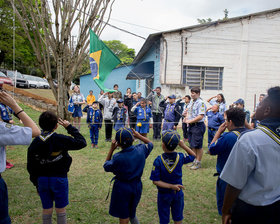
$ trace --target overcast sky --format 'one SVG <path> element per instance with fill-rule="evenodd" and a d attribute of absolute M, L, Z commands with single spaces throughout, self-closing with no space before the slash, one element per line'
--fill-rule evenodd
<path fill-rule="evenodd" d="M 197 18 L 211 18 L 214 20 L 224 17 L 224 8 L 229 10 L 229 18 L 276 8 L 280 8 L 280 0 L 115 0 L 110 22 L 108 23 L 147 38 L 149 34 L 158 32 L 197 24 Z M 138 53 L 145 40 L 107 26 L 101 35 L 101 39 L 106 40 L 120 40 L 130 48 L 134 48 Z M 132 25 L 126 23 L 136 24 Z M 145 27 L 151 28 L 149 29 L 143 27 Z"/>

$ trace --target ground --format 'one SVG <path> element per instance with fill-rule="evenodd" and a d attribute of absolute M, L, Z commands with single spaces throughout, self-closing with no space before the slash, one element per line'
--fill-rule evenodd
<path fill-rule="evenodd" d="M 68 223 L 72 224 L 76 223 L 91 224 L 103 224 L 118 223 L 117 219 L 112 217 L 108 214 L 108 210 L 110 199 L 105 200 L 109 189 L 109 185 L 113 175 L 104 171 L 103 166 L 104 161 L 111 144 L 104 141 L 104 125 L 100 133 L 99 148 L 93 150 L 90 146 L 89 132 L 84 119 L 81 131 L 87 140 L 88 146 L 80 151 L 70 151 L 73 161 L 68 177 L 70 190 L 69 195 L 70 203 L 67 208 Z M 12 223 L 19 224 L 33 224 L 41 223 L 41 204 L 35 188 L 29 180 L 29 176 L 26 169 L 26 162 L 27 146 L 9 146 L 7 150 L 7 160 L 15 164 L 14 168 L 5 171 L 2 175 L 8 185 L 9 197 L 9 209 Z M 216 158 L 208 155 L 204 154 L 202 168 L 196 171 L 191 171 L 188 167 L 183 166 L 183 183 L 185 187 L 184 193 L 185 195 L 184 223 L 193 224 L 200 224 L 221 223 L 216 207 L 215 189 L 215 185 L 217 178 L 212 176 L 215 172 L 215 166 Z M 146 164 L 142 178 L 143 186 L 143 191 L 141 200 L 137 210 L 137 216 L 142 224 L 153 224 L 158 223 L 157 206 L 157 189 L 149 179 L 153 161 L 157 156 L 162 153 L 160 142 L 154 142 L 154 149 L 146 161 Z M 23 105 L 22 105 L 27 113 L 37 122 L 39 113 Z M 66 133 L 64 129 L 60 127 L 58 132 L 62 133 Z M 204 146 L 206 146 L 206 133 L 204 139 Z M 151 138 L 152 130 L 150 129 L 149 137 Z M 178 133 L 183 133 L 180 129 Z"/>

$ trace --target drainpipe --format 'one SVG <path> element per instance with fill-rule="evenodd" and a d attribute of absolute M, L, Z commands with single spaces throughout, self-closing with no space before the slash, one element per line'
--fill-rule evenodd
<path fill-rule="evenodd" d="M 166 77 L 167 65 L 168 51 L 168 45 L 166 40 L 164 36 L 163 35 L 163 40 L 165 44 L 166 53 L 165 57 L 165 61 L 164 76 L 164 83 L 166 86 Z"/>
<path fill-rule="evenodd" d="M 183 49 L 184 51 L 183 46 L 184 46 L 183 41 L 184 39 L 182 33 L 181 34 L 181 73 L 180 80 L 180 84 L 182 84 L 183 69 Z"/>

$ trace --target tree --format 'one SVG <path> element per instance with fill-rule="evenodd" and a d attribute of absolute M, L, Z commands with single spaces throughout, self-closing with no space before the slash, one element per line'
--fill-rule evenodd
<path fill-rule="evenodd" d="M 14 5 L 14 0 L 9 0 L 30 43 L 35 53 L 41 69 L 45 75 L 51 87 L 53 93 L 58 103 L 58 116 L 64 118 L 68 115 L 67 108 L 68 102 L 67 93 L 74 75 L 77 70 L 88 54 L 89 50 L 89 29 L 91 28 L 99 36 L 107 24 L 103 22 L 105 14 L 109 9 L 107 22 L 110 17 L 114 0 L 40 0 L 17 0 L 18 5 Z M 54 85 L 51 74 L 51 58 L 55 59 L 54 60 L 58 85 L 57 89 Z M 75 45 L 72 39 L 76 29 L 78 32 Z M 28 1 L 28 8 L 23 2 Z M 32 29 L 32 33 L 28 32 Z"/>
<path fill-rule="evenodd" d="M 0 65 L 4 64 L 4 68 L 13 69 L 13 34 L 14 36 L 13 29 L 13 9 L 9 5 L 7 0 L 0 0 L 0 28 L 1 26 L 0 33 Z M 15 59 L 16 69 L 23 73 L 30 74 L 30 71 L 36 67 L 37 67 L 37 62 L 36 57 L 30 43 L 24 36 L 24 32 L 18 20 L 15 18 L 15 31 L 16 29 L 15 36 Z"/>
<path fill-rule="evenodd" d="M 128 48 L 127 45 L 123 44 L 121 41 L 117 40 L 112 40 L 110 41 L 104 41 L 104 42 L 119 58 L 122 62 L 122 63 L 126 65 L 130 65 L 133 61 L 135 57 L 135 50 L 131 48 Z M 121 64 L 120 65 L 121 67 Z"/>
<path fill-rule="evenodd" d="M 214 21 L 210 18 L 206 19 L 200 19 L 198 18 L 197 20 L 199 24 L 203 24 L 208 23 Z M 229 11 L 226 9 L 222 12 L 224 12 L 224 18 L 222 19 L 218 19 L 218 21 L 225 20 L 229 19 L 228 18 Z"/>

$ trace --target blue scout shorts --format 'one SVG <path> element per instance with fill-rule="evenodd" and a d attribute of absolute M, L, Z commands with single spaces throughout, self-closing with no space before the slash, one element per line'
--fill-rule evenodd
<path fill-rule="evenodd" d="M 203 136 L 205 132 L 205 126 L 204 122 L 198 122 L 194 124 L 190 124 L 190 126 L 188 134 L 188 140 L 191 148 L 194 149 L 201 149 L 203 145 Z"/>
<path fill-rule="evenodd" d="M 4 180 L 0 176 L 0 224 L 10 224 L 11 222 L 8 212 L 8 193 L 6 184 Z"/>
<path fill-rule="evenodd" d="M 162 193 L 158 192 L 158 202 L 157 200 L 159 218 L 160 220 L 160 224 L 168 224 L 170 220 L 170 207 L 173 221 L 179 221 L 183 220 L 184 199 L 184 195 L 182 190 L 178 192 L 166 193 Z"/>
<path fill-rule="evenodd" d="M 117 217 L 123 219 L 130 218 L 134 218 L 136 215 L 136 209 L 141 197 L 142 191 L 142 184 L 139 180 L 131 182 L 124 182 L 117 180 L 115 180 L 113 187 L 111 198 L 110 206 L 109 210 L 109 214 L 115 217 Z"/>
<path fill-rule="evenodd" d="M 68 195 L 69 190 L 68 185 L 68 178 L 58 177 L 39 177 L 38 180 L 38 189 L 42 204 L 43 209 L 49 209 L 53 207 L 53 202 L 55 202 L 55 207 L 58 208 L 63 208 L 67 206 L 69 204 Z"/>

